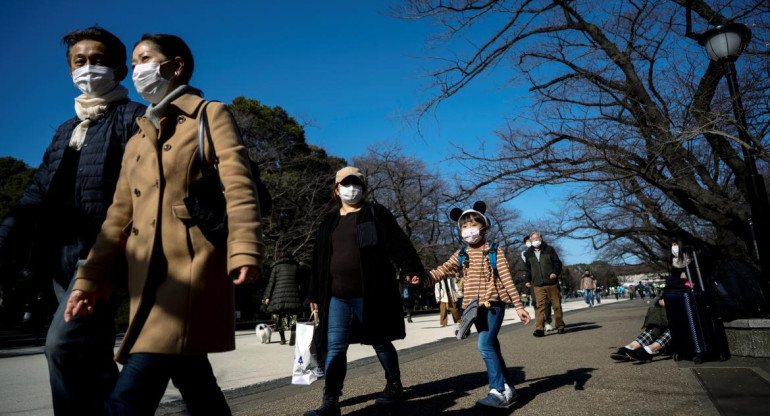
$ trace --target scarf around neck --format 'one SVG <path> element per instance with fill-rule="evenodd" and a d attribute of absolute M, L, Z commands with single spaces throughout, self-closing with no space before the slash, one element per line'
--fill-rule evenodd
<path fill-rule="evenodd" d="M 128 90 L 123 86 L 118 84 L 113 90 L 101 96 L 93 97 L 83 94 L 75 98 L 75 112 L 80 122 L 73 130 L 70 140 L 69 147 L 79 151 L 83 146 L 85 139 L 87 130 L 91 122 L 97 120 L 104 115 L 112 103 L 128 99 Z"/>
<path fill-rule="evenodd" d="M 165 96 L 161 101 L 156 104 L 152 104 L 148 106 L 145 115 L 153 124 L 158 130 L 160 121 L 165 115 L 169 104 L 181 96 L 187 93 L 190 93 L 201 96 L 202 92 L 196 88 L 184 84 L 179 86 Z"/>

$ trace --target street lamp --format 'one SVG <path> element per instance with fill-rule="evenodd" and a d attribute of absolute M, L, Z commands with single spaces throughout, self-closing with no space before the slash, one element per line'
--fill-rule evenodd
<path fill-rule="evenodd" d="M 754 253 L 759 260 L 763 270 L 763 289 L 766 296 L 770 296 L 770 283 L 768 279 L 770 272 L 770 206 L 763 178 L 757 171 L 755 159 L 758 150 L 749 135 L 736 74 L 735 61 L 745 49 L 751 38 L 751 31 L 746 25 L 738 23 L 728 23 L 707 31 L 700 36 L 698 41 L 700 45 L 705 47 L 708 54 L 712 60 L 721 64 L 727 81 L 740 140 L 747 172 L 746 189 L 752 217 L 749 221 L 754 245 Z"/>

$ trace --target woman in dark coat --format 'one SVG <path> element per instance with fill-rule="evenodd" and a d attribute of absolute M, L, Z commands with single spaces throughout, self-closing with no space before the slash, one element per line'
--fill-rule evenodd
<path fill-rule="evenodd" d="M 375 400 L 379 404 L 388 404 L 399 400 L 403 394 L 397 353 L 391 341 L 405 338 L 405 330 L 398 276 L 411 278 L 411 282 L 424 282 L 425 270 L 413 246 L 388 209 L 378 204 L 364 201 L 365 185 L 363 174 L 356 167 L 346 167 L 337 172 L 333 193 L 339 209 L 329 214 L 319 227 L 314 248 L 311 279 L 308 297 L 312 311 L 317 310 L 320 318 L 319 335 L 321 355 L 326 351 L 325 365 L 325 387 L 322 406 L 314 411 L 305 412 L 305 416 L 340 415 L 339 401 L 346 372 L 346 351 L 352 341 L 373 346 L 386 374 L 387 383 L 383 394 Z"/>
<path fill-rule="evenodd" d="M 277 323 L 275 328 L 279 335 L 281 340 L 280 344 L 285 346 L 286 342 L 284 333 L 287 329 L 291 331 L 290 345 L 294 345 L 296 321 L 297 320 L 296 313 L 302 306 L 299 295 L 300 267 L 298 262 L 288 255 L 283 255 L 273 266 L 269 281 L 264 294 L 264 302 L 267 306 L 267 312 L 273 314 L 273 320 Z"/>

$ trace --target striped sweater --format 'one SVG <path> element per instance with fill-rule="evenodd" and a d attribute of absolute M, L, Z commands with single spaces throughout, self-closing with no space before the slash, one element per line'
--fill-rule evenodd
<path fill-rule="evenodd" d="M 490 244 L 486 242 L 477 248 L 467 247 L 467 254 L 469 262 L 468 267 L 463 274 L 463 308 L 467 307 L 470 302 L 478 297 L 480 303 L 487 302 L 501 301 L 509 304 L 513 303 L 516 309 L 523 309 L 524 307 L 520 300 L 518 292 L 513 282 L 506 258 L 501 254 L 505 252 L 502 247 L 498 247 L 497 266 L 499 278 L 495 278 L 489 261 L 489 257 L 486 253 Z M 429 272 L 433 285 L 449 277 L 454 277 L 461 269 L 458 250 L 452 255 L 448 261 Z"/>

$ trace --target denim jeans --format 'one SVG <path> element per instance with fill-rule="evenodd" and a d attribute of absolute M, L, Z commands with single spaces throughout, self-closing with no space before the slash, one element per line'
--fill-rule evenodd
<path fill-rule="evenodd" d="M 597 304 L 600 304 L 601 302 L 601 292 L 597 290 L 594 295 L 595 295 L 595 299 Z"/>
<path fill-rule="evenodd" d="M 514 384 L 508 372 L 504 359 L 502 355 L 499 341 L 497 337 L 501 328 L 505 313 L 505 304 L 498 302 L 492 304 L 490 308 L 482 307 L 479 308 L 475 326 L 479 335 L 477 347 L 486 365 L 489 381 L 490 389 L 495 389 L 500 392 L 504 392 L 504 383 L 507 383 L 513 389 Z"/>
<path fill-rule="evenodd" d="M 591 306 L 593 306 L 594 302 L 593 290 L 586 289 L 585 291 L 584 289 L 584 295 L 585 303 Z"/>
<path fill-rule="evenodd" d="M 343 299 L 332 297 L 330 303 L 328 316 L 327 355 L 325 366 L 325 394 L 338 397 L 341 395 L 347 368 L 347 351 L 350 341 L 351 324 L 355 318 L 362 323 L 363 305 L 363 298 Z M 400 378 L 400 372 L 397 352 L 391 341 L 387 343 L 373 346 L 379 360 L 385 371 L 387 380 L 395 380 Z"/>
<path fill-rule="evenodd" d="M 45 350 L 49 371 L 49 377 L 53 402 L 54 414 L 59 415 L 87 414 L 92 415 L 104 414 L 105 401 L 115 386 L 118 375 L 118 368 L 113 359 L 115 340 L 115 304 L 111 302 L 97 302 L 94 306 L 93 313 L 82 317 L 75 317 L 68 323 L 63 320 L 64 311 L 75 281 L 74 276 L 53 317 L 46 339 Z"/>
<path fill-rule="evenodd" d="M 109 415 L 154 415 L 170 379 L 179 390 L 191 415 L 218 415 L 229 416 L 231 412 L 223 394 L 217 383 L 211 366 L 206 355 L 173 355 L 137 353 L 129 356 L 120 374 L 115 388 L 107 403 Z"/>

